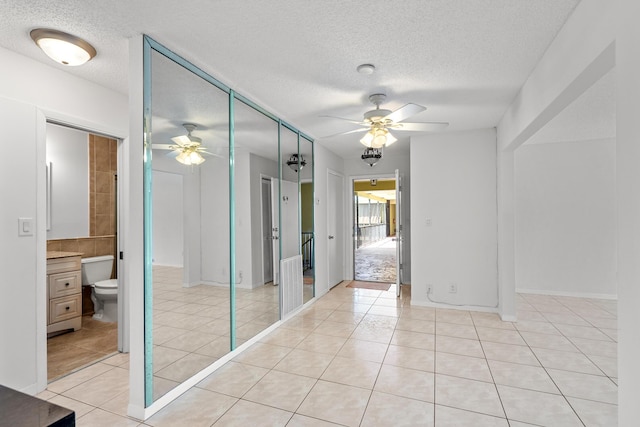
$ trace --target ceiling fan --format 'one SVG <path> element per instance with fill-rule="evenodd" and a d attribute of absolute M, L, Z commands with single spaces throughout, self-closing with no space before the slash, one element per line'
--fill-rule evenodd
<path fill-rule="evenodd" d="M 216 155 L 206 151 L 206 147 L 202 147 L 202 139 L 191 134 L 197 127 L 197 125 L 192 123 L 184 123 L 183 126 L 187 131 L 187 135 L 176 136 L 170 139 L 176 144 L 153 144 L 152 149 L 168 150 L 172 150 L 166 155 L 171 156 L 175 156 L 176 160 L 181 163 L 187 165 L 198 165 L 202 163 L 206 160 L 201 154 Z"/>
<path fill-rule="evenodd" d="M 346 134 L 362 132 L 367 132 L 360 141 L 365 146 L 371 148 L 381 148 L 392 144 L 398 140 L 391 134 L 390 130 L 397 131 L 433 131 L 443 129 L 447 127 L 449 123 L 443 122 L 431 122 L 409 123 L 403 121 L 425 110 L 427 107 L 411 103 L 405 105 L 393 111 L 385 109 L 381 109 L 380 106 L 386 99 L 386 94 L 370 94 L 369 99 L 377 108 L 366 112 L 362 121 L 358 121 L 332 116 L 322 116 L 343 120 L 363 126 L 362 128 L 327 136 L 327 138 Z"/>

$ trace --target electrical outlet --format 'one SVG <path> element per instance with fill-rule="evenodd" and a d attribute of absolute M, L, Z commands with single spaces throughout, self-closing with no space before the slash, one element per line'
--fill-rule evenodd
<path fill-rule="evenodd" d="M 455 283 L 450 283 L 449 286 L 449 293 L 457 293 L 457 284 Z"/>

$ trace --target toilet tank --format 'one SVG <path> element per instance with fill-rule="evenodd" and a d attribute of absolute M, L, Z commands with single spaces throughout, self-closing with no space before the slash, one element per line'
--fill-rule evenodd
<path fill-rule="evenodd" d="M 82 268 L 82 284 L 87 285 L 94 284 L 99 281 L 110 279 L 113 266 L 114 256 L 110 255 L 103 256 L 84 258 L 81 260 Z"/>

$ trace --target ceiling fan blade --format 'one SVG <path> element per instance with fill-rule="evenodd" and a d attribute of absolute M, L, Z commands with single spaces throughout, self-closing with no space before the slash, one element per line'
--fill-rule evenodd
<path fill-rule="evenodd" d="M 172 137 L 171 140 L 175 142 L 177 144 L 181 146 L 190 145 L 191 143 L 191 141 L 187 135 L 181 135 L 183 136 Z"/>
<path fill-rule="evenodd" d="M 216 157 L 223 159 L 225 159 L 225 157 L 221 155 L 202 150 L 198 150 L 196 151 L 200 153 Z"/>
<path fill-rule="evenodd" d="M 172 150 L 172 147 L 176 147 L 174 145 L 168 144 L 152 144 L 152 149 L 167 150 Z"/>
<path fill-rule="evenodd" d="M 349 122 L 351 123 L 362 124 L 366 124 L 361 121 L 334 116 L 328 115 L 321 115 L 318 117 L 330 118 L 337 119 Z"/>
<path fill-rule="evenodd" d="M 450 124 L 446 122 L 425 122 L 423 123 L 398 123 L 394 126 L 390 127 L 395 131 L 436 131 L 444 129 Z"/>
<path fill-rule="evenodd" d="M 345 135 L 354 133 L 365 132 L 369 130 L 371 128 L 367 127 L 365 128 L 357 129 L 349 131 L 343 132 L 338 133 L 322 137 L 323 138 L 330 138 L 341 135 Z"/>
<path fill-rule="evenodd" d="M 383 118 L 386 120 L 390 120 L 397 123 L 409 118 L 427 109 L 426 107 L 416 104 L 410 103 L 401 107 L 385 117 Z"/>
<path fill-rule="evenodd" d="M 165 156 L 171 158 L 175 158 L 180 154 L 180 150 L 172 150 L 165 154 Z"/>

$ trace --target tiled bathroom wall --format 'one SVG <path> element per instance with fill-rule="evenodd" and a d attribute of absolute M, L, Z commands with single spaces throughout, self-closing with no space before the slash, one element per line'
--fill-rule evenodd
<path fill-rule="evenodd" d="M 106 137 L 89 134 L 89 226 L 90 236 L 102 236 L 115 235 L 117 227 L 116 222 L 116 199 L 117 149 L 117 141 Z"/>

